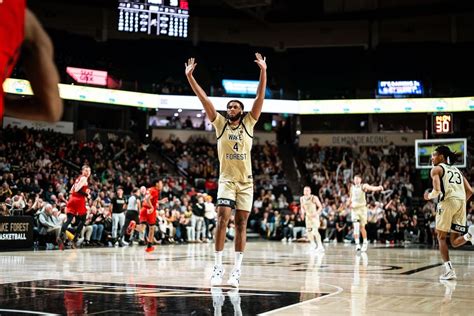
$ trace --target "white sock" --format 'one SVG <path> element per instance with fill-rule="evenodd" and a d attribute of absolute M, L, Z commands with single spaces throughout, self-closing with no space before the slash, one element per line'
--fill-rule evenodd
<path fill-rule="evenodd" d="M 235 252 L 235 261 L 234 268 L 239 269 L 240 271 L 242 262 L 243 256 L 243 252 Z"/>
<path fill-rule="evenodd" d="M 364 244 L 367 244 L 368 242 L 366 238 L 364 238 L 363 241 Z"/>
<path fill-rule="evenodd" d="M 353 234 L 356 244 L 358 245 L 360 241 L 360 223 L 358 222 L 354 222 L 353 225 Z M 357 239 L 356 237 L 357 235 Z"/>
<path fill-rule="evenodd" d="M 223 251 L 215 251 L 215 265 L 222 265 L 222 261 Z"/>
<path fill-rule="evenodd" d="M 452 261 L 448 261 L 444 263 L 444 264 L 446 271 L 451 271 L 453 268 L 451 262 Z"/>

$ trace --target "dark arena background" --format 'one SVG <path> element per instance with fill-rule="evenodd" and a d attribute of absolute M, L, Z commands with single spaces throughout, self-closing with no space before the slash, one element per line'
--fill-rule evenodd
<path fill-rule="evenodd" d="M 474 203 L 471 199 L 474 180 L 474 5 L 473 1 L 421 0 L 222 0 L 0 0 L 0 73 L 3 84 L 0 138 L 0 315 L 433 315 L 470 315 L 474 285 Z"/>

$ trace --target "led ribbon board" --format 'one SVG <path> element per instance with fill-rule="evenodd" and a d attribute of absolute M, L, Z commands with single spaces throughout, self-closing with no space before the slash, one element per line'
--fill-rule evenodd
<path fill-rule="evenodd" d="M 266 99 L 263 108 L 263 112 L 271 113 L 311 115 L 320 114 L 366 114 L 389 113 L 425 113 L 448 112 L 461 112 L 474 111 L 474 97 L 462 97 L 458 98 L 437 98 L 371 99 L 335 100 L 304 100 L 300 101 L 292 100 Z M 64 99 L 115 105 L 119 105 L 151 108 L 201 110 L 202 106 L 196 96 L 161 95 L 109 89 L 71 85 L 59 84 L 60 97 Z M 8 79 L 3 84 L 4 91 L 11 94 L 28 95 L 33 94 L 28 80 Z M 219 97 L 210 97 L 218 111 L 225 111 L 225 104 L 233 98 Z M 244 104 L 246 109 L 250 109 L 253 103 L 254 98 L 239 98 Z"/>

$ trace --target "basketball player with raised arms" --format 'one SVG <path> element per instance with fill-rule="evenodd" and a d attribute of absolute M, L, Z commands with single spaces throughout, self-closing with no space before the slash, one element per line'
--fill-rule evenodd
<path fill-rule="evenodd" d="M 91 174 L 91 170 L 89 166 L 85 165 L 82 168 L 81 174 L 75 181 L 70 191 L 70 196 L 68 202 L 66 206 L 67 220 L 62 226 L 61 233 L 63 234 L 74 219 L 77 225 L 76 232 L 72 241 L 72 247 L 75 248 L 76 246 L 76 242 L 81 233 L 86 220 L 87 210 L 86 205 L 86 201 L 90 191 L 88 188 L 88 179 Z M 60 247 L 62 250 L 62 243 L 60 243 Z"/>
<path fill-rule="evenodd" d="M 300 199 L 300 204 L 302 209 L 305 213 L 305 219 L 307 235 L 311 245 L 311 248 L 315 248 L 316 252 L 324 252 L 325 250 L 321 240 L 321 237 L 319 232 L 320 222 L 320 216 L 322 209 L 322 205 L 318 197 L 311 194 L 311 189 L 309 186 L 305 186 L 303 195 Z"/>
<path fill-rule="evenodd" d="M 347 203 L 352 209 L 352 217 L 354 230 L 353 234 L 356 246 L 356 251 L 366 252 L 368 245 L 367 236 L 367 232 L 365 227 L 367 223 L 367 213 L 368 213 L 366 197 L 366 192 L 370 191 L 373 192 L 381 191 L 384 189 L 383 186 L 372 186 L 366 183 L 362 183 L 362 177 L 359 175 L 355 175 L 353 180 L 354 184 L 350 188 L 350 196 Z M 362 249 L 360 245 L 359 233 L 363 234 L 362 235 L 363 240 Z"/>
<path fill-rule="evenodd" d="M 437 199 L 436 226 L 437 237 L 439 242 L 439 249 L 445 268 L 445 273 L 440 276 L 440 280 L 452 280 L 456 279 L 456 275 L 450 260 L 449 255 L 448 247 L 446 239 L 448 232 L 450 233 L 450 242 L 453 247 L 459 247 L 469 241 L 473 244 L 474 224 L 466 229 L 466 202 L 471 198 L 473 191 L 468 181 L 459 170 L 459 169 L 452 165 L 456 162 L 457 155 L 449 149 L 449 147 L 443 145 L 437 147 L 433 153 L 431 158 L 433 166 L 431 170 L 431 174 L 433 189 L 430 193 L 425 192 L 424 197 L 425 200 Z"/>
<path fill-rule="evenodd" d="M 253 182 L 251 162 L 251 152 L 254 127 L 261 113 L 265 95 L 267 76 L 266 71 L 267 67 L 265 58 L 260 54 L 256 52 L 256 63 L 260 70 L 259 83 L 254 103 L 250 112 L 244 114 L 244 104 L 237 100 L 232 100 L 227 103 L 227 111 L 226 116 L 216 112 L 215 108 L 203 89 L 199 85 L 193 76 L 196 65 L 194 58 L 190 58 L 185 65 L 186 76 L 191 87 L 201 102 L 208 117 L 216 130 L 218 155 L 220 164 L 220 174 L 217 201 L 218 223 L 215 235 L 215 263 L 211 278 L 211 286 L 221 286 L 225 271 L 222 262 L 222 257 L 227 226 L 233 209 L 235 209 L 235 265 L 226 284 L 238 288 L 240 281 L 241 265 L 246 242 L 246 227 L 253 200 Z"/>

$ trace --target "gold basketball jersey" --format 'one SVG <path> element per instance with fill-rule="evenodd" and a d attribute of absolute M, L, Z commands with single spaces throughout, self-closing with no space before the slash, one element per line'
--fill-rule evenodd
<path fill-rule="evenodd" d="M 302 207 L 303 205 L 306 212 L 306 218 L 313 218 L 315 213 L 317 212 L 316 202 L 315 204 L 313 201 L 313 195 L 311 195 L 307 200 L 303 195 L 302 200 Z"/>
<path fill-rule="evenodd" d="M 251 152 L 253 140 L 253 130 L 257 121 L 248 113 L 241 119 L 240 124 L 236 127 L 232 127 L 222 115 L 218 113 L 215 119 L 212 123 L 216 130 L 218 154 L 220 165 L 220 174 L 219 181 L 242 182 L 242 183 L 253 182 L 251 159 Z"/>
<path fill-rule="evenodd" d="M 364 207 L 367 206 L 366 197 L 366 195 L 362 188 L 362 184 L 358 185 L 352 185 L 350 190 L 351 194 L 351 198 L 352 208 Z"/>
<path fill-rule="evenodd" d="M 466 198 L 463 175 L 457 167 L 448 165 L 443 163 L 439 164 L 443 169 L 443 173 L 440 180 L 441 186 L 441 195 L 438 201 L 442 201 L 448 199 L 458 199 L 465 200 Z"/>

